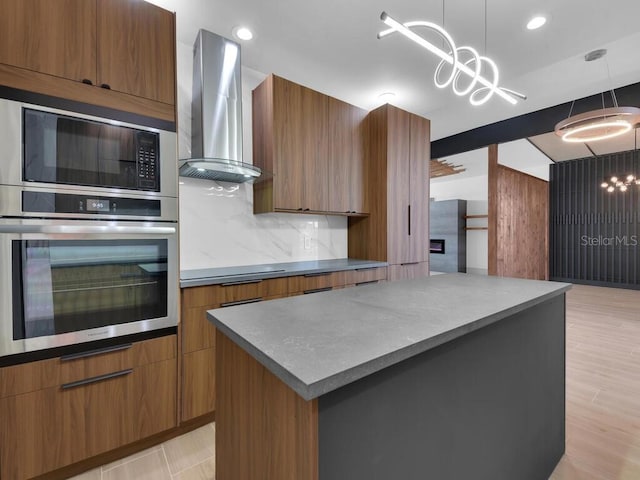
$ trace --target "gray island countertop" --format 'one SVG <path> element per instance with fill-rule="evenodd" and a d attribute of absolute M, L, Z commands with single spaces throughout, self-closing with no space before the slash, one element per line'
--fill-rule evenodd
<path fill-rule="evenodd" d="M 570 288 L 571 284 L 463 274 L 449 274 L 325 292 L 208 311 L 208 317 L 218 329 L 241 347 L 306 400 L 310 400 L 385 368 L 562 294 Z"/>
<path fill-rule="evenodd" d="M 180 288 L 220 284 L 232 281 L 237 282 L 261 280 L 271 278 L 349 270 L 384 267 L 389 265 L 385 262 L 345 258 L 339 259 L 319 260 L 264 264 L 215 268 L 183 270 L 180 273 Z"/>

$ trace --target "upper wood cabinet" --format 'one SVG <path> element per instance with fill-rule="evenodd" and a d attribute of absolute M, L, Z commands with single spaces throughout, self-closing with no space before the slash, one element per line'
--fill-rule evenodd
<path fill-rule="evenodd" d="M 329 175 L 329 199 L 331 211 L 348 213 L 367 213 L 367 192 L 365 188 L 367 181 L 367 172 L 365 166 L 366 143 L 368 139 L 366 125 L 367 111 L 330 97 L 328 107 L 329 126 L 328 149 Z"/>
<path fill-rule="evenodd" d="M 368 166 L 368 179 L 370 206 L 370 217 L 350 220 L 348 233 L 349 257 L 380 260 L 397 266 L 425 264 L 419 268 L 408 268 L 406 275 L 410 277 L 412 272 L 428 271 L 428 210 L 429 188 L 430 121 L 390 105 L 384 105 L 369 113 L 370 162 Z"/>
<path fill-rule="evenodd" d="M 175 18 L 173 13 L 141 0 L 98 0 L 97 9 L 97 82 L 101 85 L 107 85 L 113 90 L 173 105 L 175 101 Z"/>
<path fill-rule="evenodd" d="M 0 43 L 0 62 L 5 64 L 79 81 L 86 79 L 96 83 L 96 2 L 89 0 L 0 0 L 0 29 L 3 33 L 3 39 Z"/>
<path fill-rule="evenodd" d="M 175 122 L 176 48 L 174 14 L 143 0 L 0 0 L 0 27 L 4 39 L 0 44 L 0 85 L 131 112 Z"/>
<path fill-rule="evenodd" d="M 365 119 L 360 109 L 274 75 L 270 76 L 253 91 L 253 164 L 273 174 L 272 178 L 254 185 L 254 213 L 279 211 L 292 212 L 348 214 L 363 213 L 364 178 L 358 175 L 362 170 L 364 152 L 362 135 L 366 132 L 360 123 Z"/>

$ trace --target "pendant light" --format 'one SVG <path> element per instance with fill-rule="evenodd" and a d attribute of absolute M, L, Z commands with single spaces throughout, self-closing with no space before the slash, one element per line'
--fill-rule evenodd
<path fill-rule="evenodd" d="M 619 107 L 613 87 L 610 91 L 613 107 L 605 109 L 604 93 L 601 94 L 602 100 L 602 108 L 571 116 L 575 102 L 572 102 L 568 118 L 557 123 L 554 128 L 556 135 L 560 136 L 563 141 L 573 143 L 590 143 L 612 138 L 622 135 L 630 131 L 640 119 L 640 109 L 636 107 Z M 599 49 L 585 54 L 585 61 L 590 62 L 603 57 L 607 54 L 607 49 Z"/>

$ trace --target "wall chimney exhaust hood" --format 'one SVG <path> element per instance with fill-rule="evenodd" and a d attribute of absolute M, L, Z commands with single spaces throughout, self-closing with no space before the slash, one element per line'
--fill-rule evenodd
<path fill-rule="evenodd" d="M 237 43 L 211 32 L 201 29 L 197 36 L 194 48 L 191 149 L 192 158 L 179 160 L 179 174 L 183 176 L 238 183 L 255 182 L 263 172 L 258 168 L 242 162 L 242 104 L 240 47 Z"/>

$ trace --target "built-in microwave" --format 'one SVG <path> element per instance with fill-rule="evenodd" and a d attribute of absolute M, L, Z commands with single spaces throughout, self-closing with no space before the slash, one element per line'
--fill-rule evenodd
<path fill-rule="evenodd" d="M 116 193 L 120 195 L 177 197 L 177 185 L 176 136 L 174 132 L 73 112 L 0 98 L 0 143 L 2 147 L 2 167 L 0 171 L 0 184 L 34 188 L 53 188 L 69 190 L 87 190 L 104 193 Z"/>

